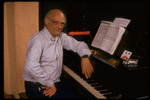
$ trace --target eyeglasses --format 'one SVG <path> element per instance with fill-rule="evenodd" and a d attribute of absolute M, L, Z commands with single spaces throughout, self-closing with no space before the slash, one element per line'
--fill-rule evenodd
<path fill-rule="evenodd" d="M 64 26 L 65 28 L 66 24 L 65 22 L 53 21 L 52 19 L 48 18 L 49 19 L 55 24 L 53 25 L 58 25 L 60 23 L 63 28 Z"/>

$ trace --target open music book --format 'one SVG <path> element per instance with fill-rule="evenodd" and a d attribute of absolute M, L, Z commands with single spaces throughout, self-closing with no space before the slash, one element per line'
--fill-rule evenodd
<path fill-rule="evenodd" d="M 112 22 L 108 21 L 101 21 L 101 23 L 97 32 L 92 42 L 91 46 L 98 48 L 112 55 L 113 55 L 119 43 L 122 38 L 123 35 L 125 31 L 125 27 L 127 27 L 127 26 L 131 20 L 122 18 L 114 18 L 116 19 Z"/>

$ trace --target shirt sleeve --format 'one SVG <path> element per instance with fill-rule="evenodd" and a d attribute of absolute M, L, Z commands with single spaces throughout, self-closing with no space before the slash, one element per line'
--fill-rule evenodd
<path fill-rule="evenodd" d="M 51 81 L 49 76 L 46 72 L 40 65 L 40 59 L 42 52 L 42 39 L 38 36 L 33 36 L 29 41 L 28 46 L 27 44 L 27 48 L 26 59 L 25 66 L 29 74 L 32 77 L 37 81 L 43 85 L 44 85 L 49 87 L 53 85 L 54 83 L 52 80 Z"/>
<path fill-rule="evenodd" d="M 61 35 L 61 39 L 63 47 L 68 50 L 71 50 L 78 53 L 80 56 L 81 57 L 84 55 L 89 55 L 90 57 L 91 53 L 91 52 L 86 43 L 82 42 L 80 42 L 76 40 L 72 37 L 67 35 L 68 34 L 62 33 Z"/>

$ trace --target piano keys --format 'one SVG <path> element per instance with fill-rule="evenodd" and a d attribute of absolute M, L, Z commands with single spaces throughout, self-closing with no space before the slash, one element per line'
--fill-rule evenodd
<path fill-rule="evenodd" d="M 91 84 L 89 84 L 81 78 L 79 76 L 66 66 L 64 64 L 63 68 L 65 71 L 66 72 L 70 75 L 76 80 L 85 88 L 92 94 L 97 98 L 100 99 L 106 99 L 105 95 L 104 97 L 103 95 L 104 94 L 102 94 L 98 91 L 95 89 L 94 90 L 94 86 L 93 88 Z"/>
<path fill-rule="evenodd" d="M 103 87 L 103 85 L 97 82 L 93 79 L 89 78 L 91 79 L 86 79 L 86 78 L 81 76 L 77 74 L 69 68 L 67 66 L 63 65 L 63 71 L 69 75 L 74 79 L 88 91 L 96 98 L 99 99 L 116 99 L 119 97 L 117 96 L 111 92 L 106 88 Z"/>

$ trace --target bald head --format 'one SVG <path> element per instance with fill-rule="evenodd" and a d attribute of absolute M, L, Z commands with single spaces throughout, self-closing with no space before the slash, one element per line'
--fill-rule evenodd
<path fill-rule="evenodd" d="M 44 20 L 45 22 L 45 26 L 51 35 L 54 37 L 58 36 L 63 29 L 66 23 L 66 20 L 65 15 L 61 10 L 57 9 L 53 9 L 49 11 L 46 15 Z"/>
<path fill-rule="evenodd" d="M 65 14 L 60 10 L 58 9 L 53 9 L 51 10 L 47 13 L 45 17 L 49 18 L 57 16 L 61 16 L 65 18 L 65 22 L 66 20 Z"/>

